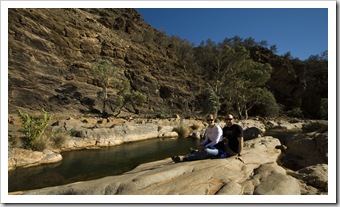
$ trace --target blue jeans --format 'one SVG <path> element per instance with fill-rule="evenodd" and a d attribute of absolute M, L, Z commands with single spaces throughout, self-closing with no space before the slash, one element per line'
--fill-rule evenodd
<path fill-rule="evenodd" d="M 203 150 L 194 152 L 190 154 L 185 156 L 184 158 L 186 161 L 190 161 L 197 160 L 205 159 L 217 156 L 219 152 L 218 149 L 214 149 L 206 148 Z"/>

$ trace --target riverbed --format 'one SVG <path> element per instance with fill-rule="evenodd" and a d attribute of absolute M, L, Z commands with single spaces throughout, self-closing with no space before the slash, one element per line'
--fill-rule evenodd
<path fill-rule="evenodd" d="M 118 146 L 96 149 L 92 149 L 62 152 L 63 160 L 58 163 L 25 168 L 20 168 L 9 172 L 9 192 L 24 190 L 28 190 L 61 185 L 81 181 L 93 180 L 109 176 L 119 175 L 131 170 L 137 166 L 144 163 L 165 159 L 175 155 L 184 155 L 189 153 L 189 147 L 194 147 L 199 145 L 199 140 L 188 138 L 167 138 L 163 139 L 153 139 L 142 141 L 127 143 Z M 285 144 L 285 139 L 297 133 L 294 131 L 289 132 L 284 130 L 271 130 L 266 132 L 264 136 L 272 136 L 279 139 L 282 144 Z"/>
<path fill-rule="evenodd" d="M 62 185 L 75 182 L 82 181 L 92 180 L 110 176 L 118 175 L 131 170 L 141 164 L 148 162 L 160 160 L 176 155 L 184 155 L 189 153 L 188 148 L 198 146 L 200 140 L 188 138 L 167 138 L 165 139 L 154 139 L 143 141 L 128 143 L 112 147 L 96 149 L 71 151 L 61 153 L 63 157 L 62 161 L 58 163 L 25 168 L 20 168 L 9 172 L 9 192 L 24 190 L 37 189 L 46 187 Z"/>

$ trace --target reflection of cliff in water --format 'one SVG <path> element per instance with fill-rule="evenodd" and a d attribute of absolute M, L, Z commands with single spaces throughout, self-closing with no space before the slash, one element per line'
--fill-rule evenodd
<path fill-rule="evenodd" d="M 97 179 L 108 176 L 118 175 L 128 171 L 143 163 L 164 159 L 174 155 L 184 155 L 188 153 L 188 148 L 197 146 L 200 140 L 187 138 L 185 139 L 181 138 L 177 139 L 168 138 L 164 139 L 154 139 L 143 141 L 124 144 L 112 147 L 97 149 L 62 152 L 63 159 L 61 162 L 54 164 L 41 165 L 27 168 L 20 168 L 9 172 L 9 192 L 22 190 L 37 189 L 52 186 L 56 186 L 81 181 Z"/>

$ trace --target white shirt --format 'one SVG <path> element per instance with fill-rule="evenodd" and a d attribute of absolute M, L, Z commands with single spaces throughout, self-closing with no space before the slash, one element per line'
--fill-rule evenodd
<path fill-rule="evenodd" d="M 212 126 L 214 127 L 208 127 L 205 132 L 205 140 L 199 144 L 202 144 L 200 145 L 207 147 L 216 145 L 218 142 L 222 141 L 223 137 L 223 132 L 221 127 L 217 125 Z M 212 142 L 208 143 L 210 139 L 210 141 Z"/>

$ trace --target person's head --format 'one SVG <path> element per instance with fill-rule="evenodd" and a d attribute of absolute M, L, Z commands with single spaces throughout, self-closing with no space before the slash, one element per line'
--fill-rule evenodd
<path fill-rule="evenodd" d="M 233 124 L 233 120 L 234 118 L 232 114 L 227 114 L 225 118 L 226 124 L 227 126 L 231 126 Z"/>
<path fill-rule="evenodd" d="M 210 114 L 206 116 L 206 120 L 209 125 L 209 126 L 214 125 L 214 120 L 215 122 L 214 115 L 212 114 Z"/>

